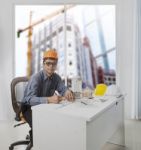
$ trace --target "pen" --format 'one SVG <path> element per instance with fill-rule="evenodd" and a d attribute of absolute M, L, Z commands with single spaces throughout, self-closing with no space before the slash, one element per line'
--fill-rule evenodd
<path fill-rule="evenodd" d="M 88 104 L 82 101 L 81 102 L 82 104 L 87 105 L 88 105 Z"/>
<path fill-rule="evenodd" d="M 58 91 L 55 90 L 54 94 L 59 97 L 59 101 L 65 100 L 65 97 L 61 96 Z"/>
<path fill-rule="evenodd" d="M 57 93 L 59 92 L 55 90 L 55 95 L 59 95 L 58 96 L 61 94 Z"/>

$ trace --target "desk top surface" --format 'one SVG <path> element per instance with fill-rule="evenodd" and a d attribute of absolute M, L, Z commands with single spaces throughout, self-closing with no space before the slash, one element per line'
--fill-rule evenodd
<path fill-rule="evenodd" d="M 58 113 L 61 113 L 65 115 L 77 117 L 84 119 L 87 121 L 90 121 L 94 119 L 99 115 L 105 111 L 113 106 L 118 101 L 123 99 L 123 97 L 118 98 L 111 96 L 107 96 L 109 97 L 98 97 L 91 99 L 79 99 L 74 102 L 69 102 L 65 101 L 60 104 L 44 104 L 33 106 L 32 108 L 33 114 L 35 110 L 36 111 L 43 114 L 48 113 L 54 111 Z"/>

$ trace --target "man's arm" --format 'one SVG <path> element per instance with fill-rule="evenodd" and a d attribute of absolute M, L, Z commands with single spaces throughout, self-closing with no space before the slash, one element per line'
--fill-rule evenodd
<path fill-rule="evenodd" d="M 63 81 L 62 81 L 60 77 L 59 77 L 58 81 L 58 85 L 56 90 L 58 91 L 61 96 L 64 96 L 65 93 L 68 89 L 65 85 Z"/>
<path fill-rule="evenodd" d="M 72 101 L 74 100 L 74 96 L 72 91 L 71 91 L 66 87 L 64 83 L 61 79 L 61 77 L 58 83 L 57 91 L 58 91 L 60 95 L 64 96 L 67 100 Z"/>
<path fill-rule="evenodd" d="M 47 97 L 38 97 L 38 91 L 40 87 L 40 82 L 41 82 L 37 76 L 32 76 L 28 83 L 28 84 L 25 90 L 24 96 L 23 100 L 24 98 L 24 102 L 25 102 L 30 105 L 31 105 L 31 106 L 40 104 L 45 103 L 47 103 Z"/>
<path fill-rule="evenodd" d="M 56 104 L 60 102 L 61 100 L 60 96 L 55 95 L 48 97 L 41 97 L 43 96 L 39 97 L 38 94 L 38 93 L 41 87 L 39 86 L 41 86 L 41 82 L 38 76 L 33 76 L 29 81 L 29 82 L 26 88 L 24 96 L 24 102 L 28 103 L 27 104 L 32 106 L 45 103 L 56 103 Z"/>

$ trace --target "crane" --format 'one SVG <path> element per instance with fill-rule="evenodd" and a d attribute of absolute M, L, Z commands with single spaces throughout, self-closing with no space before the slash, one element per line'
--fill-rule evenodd
<path fill-rule="evenodd" d="M 72 8 L 76 5 L 67 5 L 65 8 L 63 7 L 44 17 L 33 23 L 31 22 L 32 18 L 32 12 L 30 12 L 30 15 L 29 26 L 26 27 L 22 29 L 18 29 L 17 33 L 17 37 L 19 38 L 21 33 L 23 33 L 23 32 L 28 30 L 28 44 L 27 59 L 27 76 L 31 76 L 32 72 L 32 65 L 31 67 L 32 63 L 31 61 L 32 59 L 32 41 L 33 27 L 34 27 L 43 22 L 47 20 L 52 18 L 53 17 L 63 13 L 67 10 Z"/>
<path fill-rule="evenodd" d="M 32 63 L 32 51 L 31 53 L 32 45 L 32 38 L 31 40 L 32 36 L 31 38 L 32 34 L 32 27 L 30 27 L 28 31 L 28 45 L 27 58 L 28 58 L 27 61 L 27 76 L 29 77 L 32 73 L 32 65 L 31 67 Z M 31 10 L 30 15 L 29 26 L 31 26 L 32 12 Z"/>

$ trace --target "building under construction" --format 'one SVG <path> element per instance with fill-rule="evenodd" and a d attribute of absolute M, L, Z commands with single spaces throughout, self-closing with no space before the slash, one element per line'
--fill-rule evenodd
<path fill-rule="evenodd" d="M 43 52 L 49 49 L 49 48 L 53 48 L 57 50 L 58 52 L 59 57 L 58 62 L 57 72 L 64 80 L 65 78 L 65 72 L 66 74 L 68 79 L 77 78 L 81 78 L 83 82 L 85 82 L 87 86 L 91 87 L 92 89 L 96 82 L 96 72 L 92 72 L 92 68 L 96 68 L 96 63 L 95 63 L 91 61 L 91 57 L 93 58 L 89 44 L 84 44 L 82 39 L 81 38 L 81 34 L 78 27 L 74 22 L 72 17 L 67 15 L 66 20 L 66 26 L 64 26 L 64 16 L 60 16 L 51 21 L 46 25 L 45 25 L 43 29 L 33 36 L 32 55 L 33 56 L 32 63 L 32 73 L 35 73 L 42 69 L 42 58 Z M 65 61 L 66 58 L 66 63 Z"/>

